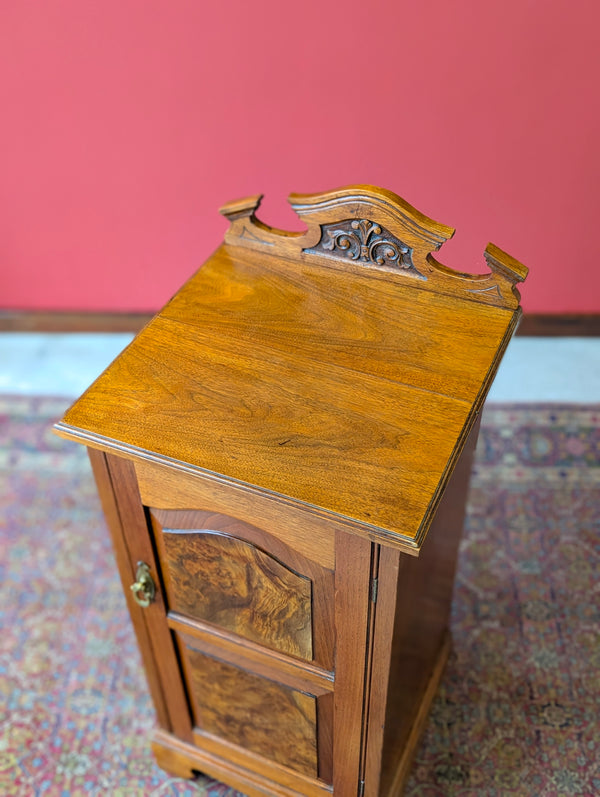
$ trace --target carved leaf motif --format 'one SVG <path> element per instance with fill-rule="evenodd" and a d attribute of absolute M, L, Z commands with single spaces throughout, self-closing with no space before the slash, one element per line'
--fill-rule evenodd
<path fill-rule="evenodd" d="M 324 251 L 334 256 L 338 255 L 370 265 L 406 271 L 422 277 L 415 267 L 412 258 L 412 249 L 379 225 L 367 219 L 355 220 L 350 219 L 337 223 L 321 226 L 322 233 L 320 242 L 314 248 L 306 251 L 315 252 Z"/>

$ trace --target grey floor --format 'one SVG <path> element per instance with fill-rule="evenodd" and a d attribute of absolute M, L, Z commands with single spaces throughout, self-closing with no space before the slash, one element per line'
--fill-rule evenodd
<path fill-rule="evenodd" d="M 130 334 L 72 334 L 0 333 L 0 393 L 10 394 L 63 396 L 67 398 L 76 398 L 112 360 L 132 338 Z M 505 356 L 489 395 L 489 401 L 506 402 L 569 402 L 600 403 L 600 338 L 536 338 L 518 337 L 513 339 Z"/>

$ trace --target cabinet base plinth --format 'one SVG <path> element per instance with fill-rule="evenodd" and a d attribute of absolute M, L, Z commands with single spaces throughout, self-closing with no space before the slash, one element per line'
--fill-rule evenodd
<path fill-rule="evenodd" d="M 304 793 L 275 782 L 212 753 L 185 742 L 164 730 L 158 729 L 153 734 L 152 747 L 157 763 L 161 768 L 177 777 L 194 778 L 200 773 L 219 780 L 251 797 L 303 797 Z M 331 794 L 331 790 L 325 786 L 321 788 L 311 789 L 311 793 Z"/>

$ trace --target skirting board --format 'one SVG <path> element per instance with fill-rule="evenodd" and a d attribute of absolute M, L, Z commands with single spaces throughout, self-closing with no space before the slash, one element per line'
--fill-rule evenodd
<path fill-rule="evenodd" d="M 0 332 L 95 332 L 99 333 L 122 332 L 138 333 L 152 318 L 154 313 L 83 312 L 25 311 L 5 310 L 0 312 Z M 516 333 L 522 336 L 575 337 L 591 337 L 600 336 L 600 313 L 596 314 L 525 314 Z"/>

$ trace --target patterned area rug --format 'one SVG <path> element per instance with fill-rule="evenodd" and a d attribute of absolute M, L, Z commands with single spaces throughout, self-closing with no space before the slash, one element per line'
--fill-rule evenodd
<path fill-rule="evenodd" d="M 531 795 L 600 795 L 600 534 L 600 407 L 553 406 L 537 407 L 495 405 L 486 409 L 471 492 L 467 525 L 461 550 L 452 621 L 454 649 L 406 789 L 408 797 Z M 147 741 L 154 717 L 84 449 L 56 438 L 49 429 L 67 405 L 62 399 L 0 397 L 0 795 L 152 797 L 174 795 L 234 797 L 235 791 L 207 779 L 191 782 L 169 777 L 155 766 Z"/>

